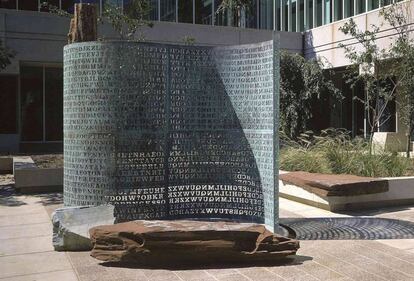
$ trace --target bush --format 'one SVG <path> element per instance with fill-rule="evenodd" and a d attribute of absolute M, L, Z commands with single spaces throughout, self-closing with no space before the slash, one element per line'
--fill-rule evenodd
<path fill-rule="evenodd" d="M 391 177 L 408 175 L 413 163 L 409 160 L 394 153 L 383 152 L 376 154 L 369 154 L 369 146 L 368 142 L 361 138 L 351 139 L 348 133 L 341 130 L 329 129 L 322 132 L 320 136 L 315 136 L 310 132 L 301 135 L 298 141 L 293 141 L 285 136 L 281 136 L 280 167 L 282 170 L 295 171 L 303 171 L 316 173 L 349 174 L 372 177 Z"/>

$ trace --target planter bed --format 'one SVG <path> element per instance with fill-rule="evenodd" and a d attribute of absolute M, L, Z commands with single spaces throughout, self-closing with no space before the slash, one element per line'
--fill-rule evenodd
<path fill-rule="evenodd" d="M 63 168 L 55 163 L 60 161 L 50 161 L 55 164 L 47 165 L 48 161 L 44 161 L 39 166 L 31 157 L 27 156 L 23 157 L 19 156 L 20 157 L 13 157 L 13 172 L 15 180 L 15 188 L 22 193 L 34 193 L 63 191 Z M 32 157 L 37 159 L 50 159 L 55 158 L 45 155 Z"/>
<path fill-rule="evenodd" d="M 292 200 L 324 209 L 332 211 L 344 211 L 353 210 L 410 204 L 414 203 L 414 177 L 376 178 L 370 178 L 347 175 L 332 175 L 314 174 L 299 172 L 290 172 L 280 171 L 279 192 L 280 196 Z"/>

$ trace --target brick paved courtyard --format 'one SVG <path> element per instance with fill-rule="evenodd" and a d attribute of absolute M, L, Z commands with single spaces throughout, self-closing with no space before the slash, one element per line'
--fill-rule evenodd
<path fill-rule="evenodd" d="M 12 179 L 3 177 L 0 190 L 0 280 L 57 280 L 61 281 L 72 280 L 92 281 L 121 280 L 233 280 L 241 281 L 246 280 L 344 280 L 414 280 L 414 239 L 374 240 L 324 240 L 302 241 L 298 255 L 285 263 L 236 265 L 213 264 L 207 268 L 196 267 L 192 268 L 127 268 L 104 266 L 101 262 L 90 257 L 88 252 L 54 252 L 51 241 L 52 231 L 50 216 L 54 209 L 61 206 L 61 194 L 24 195 L 14 195 L 12 187 Z M 369 216 L 404 220 L 414 222 L 414 207 L 400 207 L 352 214 L 336 214 L 280 198 L 281 218 L 299 218 L 303 217 L 314 218 Z"/>

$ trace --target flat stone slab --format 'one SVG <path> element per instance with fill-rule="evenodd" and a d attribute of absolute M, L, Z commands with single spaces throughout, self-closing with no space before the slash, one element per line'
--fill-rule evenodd
<path fill-rule="evenodd" d="M 106 224 L 113 224 L 115 220 L 114 213 L 114 207 L 110 205 L 103 205 L 101 206 L 79 207 L 70 207 L 57 209 L 52 215 L 53 229 L 53 245 L 55 250 L 60 251 L 79 251 L 92 249 L 92 245 L 89 236 L 89 229 L 95 226 Z"/>
<path fill-rule="evenodd" d="M 280 178 L 284 183 L 288 183 L 294 185 L 321 196 L 352 196 L 370 194 L 380 193 L 388 191 L 388 180 L 367 177 L 363 177 L 352 175 L 341 174 L 339 175 L 302 172 L 288 172 L 290 173 L 281 174 Z"/>
<path fill-rule="evenodd" d="M 167 221 L 150 221 L 140 220 L 112 225 L 97 226 L 90 230 L 90 235 L 93 246 L 91 256 L 102 261 L 148 264 L 158 264 L 193 263 L 230 262 L 272 261 L 296 254 L 299 247 L 299 241 L 274 234 L 266 229 L 263 225 L 246 223 L 235 223 L 219 221 L 212 222 L 208 221 L 181 220 Z"/>

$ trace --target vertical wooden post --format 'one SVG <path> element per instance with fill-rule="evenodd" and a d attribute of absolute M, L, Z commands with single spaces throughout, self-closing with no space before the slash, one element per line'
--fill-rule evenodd
<path fill-rule="evenodd" d="M 96 41 L 97 39 L 97 10 L 96 6 L 92 4 L 88 4 L 84 3 L 85 4 L 74 4 L 74 17 L 71 19 L 70 28 L 68 35 L 68 44 L 77 42 Z"/>

